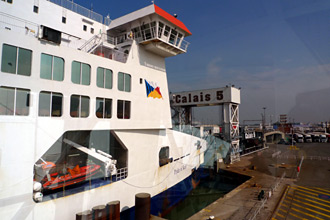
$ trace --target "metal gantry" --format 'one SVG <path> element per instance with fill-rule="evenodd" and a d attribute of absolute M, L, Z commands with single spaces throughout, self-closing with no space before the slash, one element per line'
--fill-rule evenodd
<path fill-rule="evenodd" d="M 223 106 L 223 112 L 224 132 L 224 136 L 227 141 L 231 143 L 230 161 L 232 162 L 236 161 L 240 159 L 239 138 L 239 105 L 240 104 L 228 102 L 230 103 L 224 103 Z"/>
<path fill-rule="evenodd" d="M 171 94 L 171 99 L 172 117 L 174 125 L 181 126 L 188 125 L 192 126 L 192 107 L 207 106 L 222 105 L 223 127 L 222 125 L 223 131 L 224 140 L 231 144 L 230 152 L 228 156 L 229 161 L 232 162 L 240 160 L 239 135 L 239 113 L 240 93 L 240 89 L 235 88 L 232 86 L 227 86 L 223 88 L 208 90 L 203 90 Z"/>

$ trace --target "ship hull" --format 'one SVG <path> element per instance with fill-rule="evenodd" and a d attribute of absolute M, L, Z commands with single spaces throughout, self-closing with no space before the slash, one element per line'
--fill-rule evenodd
<path fill-rule="evenodd" d="M 119 200 L 121 212 L 134 206 L 135 195 L 142 192 L 150 194 L 152 198 L 189 178 L 193 170 L 203 163 L 203 154 L 207 144 L 199 138 L 172 130 L 171 113 L 164 57 L 154 54 L 147 50 L 135 40 L 126 38 L 124 42 L 112 46 L 107 40 L 103 45 L 109 45 L 108 51 L 119 52 L 114 48 L 121 50 L 124 60 L 117 57 L 94 53 L 80 49 L 91 39 L 95 39 L 96 35 L 83 29 L 88 26 L 88 30 L 106 32 L 108 26 L 95 22 L 91 22 L 85 17 L 45 0 L 38 1 L 40 10 L 38 14 L 25 8 L 33 8 L 34 1 L 28 0 L 18 4 L 1 3 L 0 38 L 0 58 L 1 62 L 0 81 L 0 211 L 1 219 L 74 219 L 77 213 L 114 201 Z M 94 175 L 89 175 L 69 185 L 64 184 L 51 190 L 35 187 L 36 182 L 41 183 L 47 174 L 38 173 L 36 167 L 42 160 L 52 162 L 64 176 L 66 168 L 76 166 L 83 167 L 89 164 L 97 164 L 101 171 Z M 118 172 L 109 173 L 104 161 L 93 158 L 92 154 L 85 153 L 93 149 L 100 150 L 112 156 L 112 164 Z M 111 84 L 100 86 L 100 70 L 111 75 Z M 147 97 L 145 81 L 157 90 L 157 96 Z M 46 30 L 58 34 L 61 41 L 53 41 L 45 35 Z M 62 76 L 58 78 L 43 73 L 48 71 L 52 74 L 62 66 Z M 87 73 L 82 70 L 76 78 L 77 66 L 87 68 Z M 62 16 L 64 10 L 69 22 L 64 25 Z M 103 111 L 99 110 L 101 103 L 110 108 Z M 36 194 L 45 194 L 43 198 L 35 199 Z M 8 51 L 17 54 L 9 57 Z M 88 75 L 83 81 L 78 78 Z M 70 140 L 74 144 L 69 144 L 64 141 Z M 164 148 L 166 157 L 161 156 Z M 19 61 L 23 55 L 24 62 Z M 30 72 L 24 72 L 30 68 Z"/>

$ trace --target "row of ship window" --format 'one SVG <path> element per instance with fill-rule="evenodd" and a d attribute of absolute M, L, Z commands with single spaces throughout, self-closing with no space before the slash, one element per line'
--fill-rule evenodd
<path fill-rule="evenodd" d="M 2 51 L 1 70 L 2 72 L 20 75 L 29 76 L 31 75 L 32 59 L 32 51 L 30 50 L 6 44 L 3 44 Z M 65 62 L 63 58 L 42 53 L 41 55 L 40 74 L 40 78 L 58 81 L 64 81 L 64 68 Z M 90 85 L 91 73 L 91 65 L 77 61 L 73 61 L 71 67 L 71 82 L 75 84 Z M 98 67 L 96 77 L 96 85 L 101 88 L 112 89 L 113 84 L 112 80 L 113 76 L 112 70 L 100 67 Z M 117 86 L 119 91 L 130 92 L 131 90 L 131 75 L 126 73 L 118 72 L 118 82 Z"/>
<path fill-rule="evenodd" d="M 26 76 L 30 76 L 32 67 L 32 51 L 30 50 L 6 44 L 3 44 L 2 50 L 1 69 L 2 72 Z M 29 115 L 30 90 L 19 88 L 0 86 L 0 115 Z M 58 81 L 64 81 L 64 59 L 62 58 L 42 53 L 41 55 L 40 78 Z M 39 95 L 39 116 L 47 116 L 58 117 L 62 116 L 63 94 L 54 92 L 42 91 Z M 91 65 L 73 60 L 71 71 L 71 80 L 73 84 L 90 85 L 91 71 Z M 88 96 L 72 95 L 70 99 L 70 113 L 71 117 L 89 117 L 90 98 Z M 98 97 L 96 100 L 96 110 L 95 115 L 99 118 L 112 118 L 112 99 Z M 112 89 L 112 81 L 113 75 L 112 70 L 100 67 L 98 67 L 96 77 L 97 77 L 96 84 L 99 88 Z M 129 119 L 131 102 L 126 100 L 117 100 L 117 118 L 122 119 Z M 131 92 L 131 78 L 130 74 L 118 72 L 118 85 L 118 91 Z"/>
<path fill-rule="evenodd" d="M 10 87 L 0 86 L 0 115 L 8 115 L 25 116 L 29 115 L 30 99 L 30 90 L 26 89 Z M 46 91 L 41 91 L 39 94 L 39 100 L 38 115 L 45 117 L 61 117 L 63 109 L 63 94 L 54 92 Z M 90 116 L 90 99 L 88 96 L 76 95 L 71 95 L 70 100 L 70 117 L 86 118 Z M 95 116 L 98 118 L 108 119 L 112 117 L 112 99 L 97 97 L 96 100 Z M 131 102 L 126 100 L 117 100 L 117 118 L 122 119 L 129 119 L 131 110 Z"/>

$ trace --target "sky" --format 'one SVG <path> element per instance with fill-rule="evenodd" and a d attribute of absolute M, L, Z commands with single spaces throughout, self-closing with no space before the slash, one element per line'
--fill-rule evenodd
<path fill-rule="evenodd" d="M 325 0 L 200 0 L 155 0 L 155 4 L 171 14 L 177 14 L 179 18 L 193 34 L 186 39 L 190 44 L 187 53 L 165 59 L 170 91 L 175 92 L 224 87 L 229 84 L 241 89 L 240 120 L 242 124 L 246 120 L 260 120 L 263 112 L 263 107 L 266 107 L 266 122 L 277 122 L 280 114 L 288 114 L 288 121 L 308 123 L 330 121 L 330 1 Z M 73 1 L 105 16 L 109 14 L 112 20 L 151 4 L 150 0 L 131 0 L 121 1 L 99 0 L 75 0 Z M 194 110 L 196 117 L 207 122 L 221 118 L 221 107 L 207 108 L 207 114 L 201 110 Z"/>

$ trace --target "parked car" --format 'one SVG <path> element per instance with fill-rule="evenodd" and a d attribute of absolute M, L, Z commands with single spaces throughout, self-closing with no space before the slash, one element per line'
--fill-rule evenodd
<path fill-rule="evenodd" d="M 277 143 L 279 144 L 292 145 L 290 144 L 295 145 L 296 143 L 296 142 L 294 139 L 293 142 L 291 138 L 286 139 L 288 140 L 282 139 Z"/>

